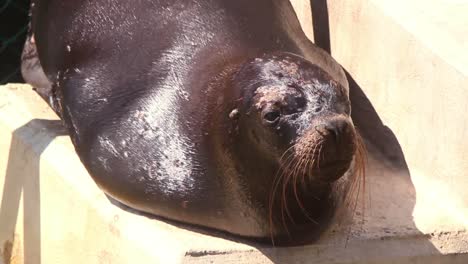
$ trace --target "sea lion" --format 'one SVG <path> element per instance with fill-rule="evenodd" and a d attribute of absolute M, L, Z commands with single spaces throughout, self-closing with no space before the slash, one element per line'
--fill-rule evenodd
<path fill-rule="evenodd" d="M 309 41 L 302 31 L 291 4 L 286 0 L 241 0 L 151 1 L 93 0 L 83 1 L 33 0 L 31 32 L 24 49 L 22 73 L 25 79 L 36 87 L 39 93 L 61 117 L 67 127 L 76 150 L 82 162 L 100 188 L 107 194 L 129 207 L 169 219 L 219 230 L 245 237 L 280 241 L 306 234 L 318 235 L 328 223 L 336 205 L 341 203 L 349 189 L 349 177 L 341 177 L 360 160 L 359 137 L 350 117 L 350 105 L 346 77 L 339 64 Z"/>

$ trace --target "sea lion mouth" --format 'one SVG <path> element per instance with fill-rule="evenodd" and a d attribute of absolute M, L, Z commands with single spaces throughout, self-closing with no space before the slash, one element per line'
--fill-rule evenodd
<path fill-rule="evenodd" d="M 292 159 L 298 160 L 297 164 L 293 166 L 293 174 L 301 174 L 300 177 L 304 177 L 314 182 L 322 182 L 331 183 L 337 180 L 349 169 L 357 148 L 357 139 L 355 128 L 347 118 L 341 117 L 330 117 L 327 122 L 324 121 L 314 126 L 297 140 L 293 147 Z M 289 170 L 291 169 L 288 163 L 281 161 L 282 169 Z"/>
<path fill-rule="evenodd" d="M 323 133 L 314 129 L 297 140 L 295 144 L 286 150 L 279 161 L 280 167 L 274 181 L 271 198 L 273 199 L 278 190 L 283 198 L 291 190 L 298 201 L 298 186 L 308 183 L 319 186 L 332 183 L 342 177 L 350 167 L 357 150 L 360 141 L 357 138 L 357 134 L 354 129 L 347 129 L 347 132 L 339 135 L 340 141 L 336 139 L 337 135 L 334 133 Z"/>
<path fill-rule="evenodd" d="M 351 164 L 351 159 L 347 160 L 337 160 L 329 162 L 315 166 L 309 171 L 309 175 L 306 175 L 313 181 L 317 181 L 329 183 L 335 182 L 337 180 L 348 170 Z"/>
<path fill-rule="evenodd" d="M 303 217 L 313 223 L 318 224 L 318 217 L 321 217 L 314 211 L 310 211 L 310 206 L 311 202 L 304 203 L 308 197 L 315 197 L 317 203 L 325 203 L 330 194 L 326 190 L 346 173 L 350 171 L 349 182 L 349 190 L 342 194 L 342 202 L 348 205 L 352 203 L 353 196 L 356 192 L 359 193 L 360 184 L 365 185 L 365 173 L 366 152 L 364 142 L 357 131 L 353 128 L 347 139 L 343 137 L 344 144 L 340 147 L 327 147 L 333 151 L 339 150 L 343 156 L 334 156 L 324 151 L 327 146 L 327 137 L 321 137 L 316 135 L 319 133 L 311 133 L 286 150 L 280 161 L 280 168 L 275 178 L 270 194 L 269 204 L 270 226 L 273 226 L 273 215 L 278 213 L 281 217 L 280 220 L 287 231 L 287 219 L 292 219 L 291 212 L 291 208 L 297 207 L 303 215 Z M 294 200 L 296 205 L 289 201 L 290 199 Z M 273 211 L 277 209 L 279 213 Z M 325 153 L 327 158 L 322 155 Z M 335 197 L 341 197 L 340 194 Z"/>

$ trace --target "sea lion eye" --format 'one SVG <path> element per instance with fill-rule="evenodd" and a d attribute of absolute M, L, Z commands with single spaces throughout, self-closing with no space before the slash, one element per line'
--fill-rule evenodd
<path fill-rule="evenodd" d="M 307 100 L 304 97 L 300 96 L 301 97 L 297 97 L 294 99 L 296 104 L 296 107 L 300 109 L 304 108 L 307 104 Z"/>
<path fill-rule="evenodd" d="M 277 110 L 270 110 L 263 115 L 263 119 L 264 119 L 266 123 L 271 124 L 275 124 L 279 121 L 280 117 L 280 112 Z"/>

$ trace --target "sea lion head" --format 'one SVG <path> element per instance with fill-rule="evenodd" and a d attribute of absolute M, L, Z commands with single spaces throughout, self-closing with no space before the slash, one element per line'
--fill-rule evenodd
<path fill-rule="evenodd" d="M 244 63 L 233 77 L 234 90 L 242 90 L 238 106 L 231 116 L 235 118 L 236 136 L 234 142 L 237 161 L 249 196 L 256 204 L 265 204 L 265 218 L 270 217 L 271 235 L 276 237 L 301 223 L 305 226 L 312 221 L 315 227 L 327 225 L 338 198 L 343 200 L 349 192 L 349 182 L 348 177 L 343 177 L 352 168 L 359 170 L 363 163 L 363 145 L 350 117 L 351 107 L 347 83 L 339 83 L 321 67 L 295 54 L 281 52 L 264 55 Z M 321 229 L 319 228 L 307 228 L 302 230 Z"/>
<path fill-rule="evenodd" d="M 244 88 L 243 103 L 240 109 L 241 119 L 239 129 L 255 151 L 264 152 L 262 156 L 280 164 L 285 169 L 294 169 L 313 182 L 331 183 L 340 178 L 349 168 L 357 148 L 356 131 L 350 116 L 351 107 L 347 88 L 333 79 L 330 75 L 318 66 L 299 56 L 288 53 L 273 53 L 250 61 L 241 68 L 236 77 Z"/>

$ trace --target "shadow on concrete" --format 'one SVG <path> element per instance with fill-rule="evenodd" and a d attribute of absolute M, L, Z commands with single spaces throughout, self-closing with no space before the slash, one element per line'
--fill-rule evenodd
<path fill-rule="evenodd" d="M 0 213 L 0 225 L 3 232 L 11 232 L 10 240 L 2 241 L 3 263 L 6 264 L 14 263 L 37 264 L 41 264 L 41 244 L 40 179 L 40 155 L 55 137 L 67 134 L 60 121 L 56 120 L 47 120 L 35 119 L 13 131 L 1 200 Z M 15 232 L 19 213 L 21 198 L 23 198 L 23 231 L 24 237 L 19 237 Z M 12 247 L 16 244 L 23 245 L 23 253 Z M 48 131 L 42 134 L 41 131 Z"/>

